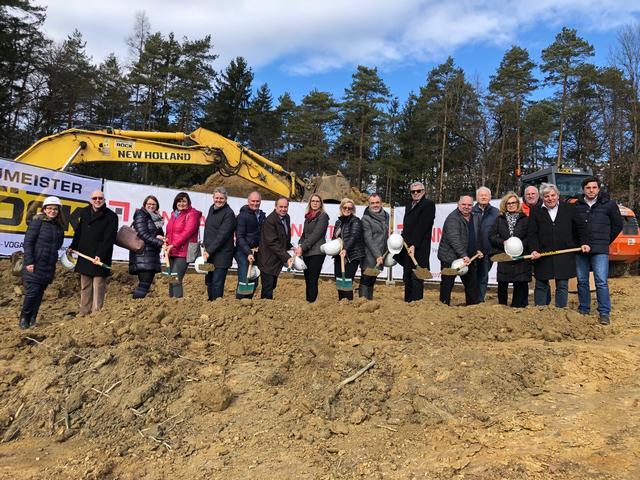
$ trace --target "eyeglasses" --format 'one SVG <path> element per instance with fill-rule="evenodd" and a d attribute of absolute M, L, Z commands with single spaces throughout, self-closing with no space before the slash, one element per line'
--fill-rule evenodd
<path fill-rule="evenodd" d="M 95 196 L 90 198 L 92 199 L 90 200 L 104 200 L 104 197 L 100 196 Z"/>
<path fill-rule="evenodd" d="M 517 205 L 520 203 L 517 201 L 509 201 L 511 202 L 506 202 L 506 204 L 507 206 L 512 205 Z"/>
<path fill-rule="evenodd" d="M 411 194 L 416 194 L 420 193 L 424 191 L 424 189 L 419 189 L 417 190 L 410 190 Z"/>

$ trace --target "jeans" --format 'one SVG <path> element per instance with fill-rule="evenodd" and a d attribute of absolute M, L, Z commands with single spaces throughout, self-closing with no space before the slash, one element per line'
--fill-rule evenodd
<path fill-rule="evenodd" d="M 536 306 L 544 306 L 550 304 L 550 289 L 549 280 L 543 280 L 535 279 L 534 300 Z M 555 295 L 555 306 L 559 308 L 566 308 L 568 301 L 568 279 L 555 279 L 556 286 Z"/>
<path fill-rule="evenodd" d="M 181 284 L 186 273 L 188 265 L 185 257 L 170 257 L 170 269 L 172 273 L 177 273 L 177 281 Z"/>
<path fill-rule="evenodd" d="M 247 278 L 248 265 L 249 263 L 247 257 L 241 252 L 237 250 L 234 256 L 238 266 L 237 275 L 238 279 L 238 283 L 247 283 Z M 236 291 L 236 299 L 249 298 L 253 298 L 253 294 L 238 294 Z M 252 281 L 255 285 L 256 289 L 259 282 L 259 277 Z"/>
<path fill-rule="evenodd" d="M 488 275 L 493 263 L 488 255 L 486 255 L 480 259 L 474 260 L 477 265 L 477 271 L 478 299 L 478 303 L 481 303 L 485 301 L 485 297 L 488 284 Z"/>
<path fill-rule="evenodd" d="M 591 299 L 589 281 L 589 272 L 593 270 L 596 290 L 596 297 L 598 305 L 598 313 L 602 315 L 609 315 L 611 310 L 611 306 L 608 283 L 608 279 L 609 259 L 608 254 L 597 254 L 583 253 L 576 255 L 576 262 L 577 280 L 579 304 L 578 310 L 582 313 L 589 313 L 590 309 Z"/>
<path fill-rule="evenodd" d="M 228 268 L 220 268 L 216 267 L 212 272 L 208 272 L 205 278 L 205 282 L 207 286 L 208 298 L 211 301 L 222 297 L 224 292 L 224 287 Z"/>

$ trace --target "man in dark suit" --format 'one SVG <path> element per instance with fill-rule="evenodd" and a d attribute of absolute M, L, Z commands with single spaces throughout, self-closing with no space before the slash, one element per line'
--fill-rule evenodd
<path fill-rule="evenodd" d="M 289 202 L 287 198 L 279 197 L 276 202 L 274 211 L 266 217 L 262 228 L 257 259 L 257 263 L 261 272 L 262 282 L 261 298 L 268 299 L 272 299 L 274 289 L 276 288 L 278 276 L 285 265 L 292 268 L 294 258 L 287 251 L 293 248 L 291 241 L 291 235 L 290 218 L 288 214 L 288 210 Z"/>
<path fill-rule="evenodd" d="M 422 300 L 424 291 L 424 281 L 416 278 L 413 273 L 415 267 L 408 253 L 414 255 L 419 266 L 429 268 L 429 261 L 431 246 L 431 239 L 432 229 L 435 217 L 435 206 L 434 202 L 426 198 L 424 184 L 420 182 L 415 182 L 410 185 L 411 203 L 406 206 L 403 224 L 402 236 L 408 247 L 408 251 L 404 249 L 394 257 L 403 267 L 403 280 L 405 287 L 405 293 L 404 298 L 405 302 Z"/>
<path fill-rule="evenodd" d="M 550 287 L 549 281 L 554 278 L 556 287 L 555 294 L 555 307 L 566 308 L 568 300 L 568 279 L 576 276 L 576 266 L 575 253 L 567 253 L 555 255 L 541 256 L 540 253 L 573 248 L 580 246 L 582 252 L 589 252 L 590 248 L 587 244 L 586 229 L 572 206 L 564 202 L 560 202 L 559 192 L 556 186 L 552 184 L 542 184 L 540 191 L 543 201 L 542 205 L 531 209 L 528 230 L 528 243 L 534 263 L 534 273 L 536 280 L 534 295 L 535 306 L 548 305 L 550 301 L 548 295 Z"/>

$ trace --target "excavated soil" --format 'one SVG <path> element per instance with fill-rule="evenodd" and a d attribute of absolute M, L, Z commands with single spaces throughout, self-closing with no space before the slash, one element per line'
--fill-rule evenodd
<path fill-rule="evenodd" d="M 437 289 L 428 288 L 423 302 L 408 305 L 402 302 L 402 286 L 377 285 L 375 301 L 337 302 L 334 282 L 323 280 L 319 301 L 311 306 L 304 301 L 304 281 L 281 278 L 274 301 L 235 301 L 235 277 L 229 276 L 224 299 L 207 303 L 202 276 L 187 275 L 185 299 L 168 299 L 165 280 L 159 278 L 146 300 L 131 300 L 133 280 L 120 265 L 111 279 L 105 309 L 85 317 L 76 316 L 78 280 L 74 274 L 61 271 L 47 291 L 37 328 L 21 331 L 16 325 L 23 294 L 18 280 L 10 274 L 8 260 L 1 260 L 0 267 L 0 479 L 172 479 L 179 478 L 298 479 L 371 478 L 488 479 L 640 479 L 640 301 L 636 295 L 637 276 L 611 280 L 614 311 L 611 327 L 598 326 L 596 317 L 578 315 L 573 295 L 568 310 L 531 307 L 522 311 L 497 305 L 494 291 L 483 306 L 463 307 L 461 292 L 455 292 L 453 308 L 437 304 Z"/>

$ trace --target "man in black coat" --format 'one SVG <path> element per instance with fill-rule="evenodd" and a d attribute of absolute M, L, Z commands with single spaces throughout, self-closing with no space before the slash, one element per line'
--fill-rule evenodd
<path fill-rule="evenodd" d="M 429 261 L 431 246 L 432 229 L 435 217 L 435 206 L 434 202 L 426 198 L 424 184 L 420 182 L 415 182 L 410 185 L 411 203 L 406 206 L 403 224 L 402 236 L 408 247 L 408 252 L 404 249 L 394 257 L 403 267 L 403 280 L 405 288 L 404 297 L 405 302 L 422 300 L 424 292 L 424 282 L 414 276 L 413 271 L 415 266 L 408 253 L 414 255 L 419 267 L 430 268 Z"/>
<path fill-rule="evenodd" d="M 203 242 L 205 251 L 203 255 L 207 261 L 215 266 L 214 270 L 206 274 L 205 281 L 208 292 L 208 299 L 212 301 L 223 296 L 226 277 L 229 268 L 232 264 L 234 249 L 234 233 L 236 229 L 237 222 L 235 214 L 227 202 L 227 190 L 223 187 L 218 187 L 214 190 L 213 199 L 213 204 L 210 208 L 206 219 Z"/>
<path fill-rule="evenodd" d="M 258 248 L 261 229 L 266 217 L 265 213 L 260 209 L 261 201 L 261 196 L 259 192 L 255 191 L 250 193 L 247 199 L 247 205 L 242 206 L 237 217 L 236 242 L 236 247 L 234 257 L 237 263 L 238 267 L 237 275 L 238 279 L 238 283 L 246 283 L 249 262 L 254 263 L 255 261 L 254 249 Z M 240 299 L 245 298 L 252 298 L 253 294 L 242 295 L 236 292 L 236 298 Z"/>
<path fill-rule="evenodd" d="M 574 248 L 580 245 L 583 252 L 589 252 L 590 248 L 586 243 L 586 230 L 584 224 L 580 222 L 574 207 L 564 202 L 560 202 L 559 192 L 556 186 L 552 184 L 542 184 L 540 191 L 543 201 L 542 205 L 531 210 L 530 215 L 527 235 L 528 243 L 534 263 L 534 273 L 536 280 L 534 295 L 535 306 L 549 305 L 548 292 L 550 288 L 549 281 L 554 278 L 556 284 L 555 299 L 555 306 L 561 308 L 566 307 L 568 299 L 568 279 L 576 276 L 575 253 L 567 253 L 555 255 L 541 256 L 540 253 Z"/>
<path fill-rule="evenodd" d="M 74 229 L 74 236 L 69 248 L 94 258 L 93 262 L 79 257 L 76 264 L 75 271 L 80 274 L 81 285 L 80 306 L 79 315 L 84 315 L 98 310 L 102 307 L 106 293 L 106 279 L 111 271 L 99 264 L 111 265 L 112 255 L 118 228 L 118 216 L 106 206 L 104 194 L 102 191 L 94 191 L 90 198 L 90 205 L 81 210 L 77 224 Z"/>
<path fill-rule="evenodd" d="M 287 198 L 279 197 L 276 202 L 274 211 L 267 216 L 262 228 L 258 254 L 257 259 L 258 266 L 261 271 L 262 285 L 261 298 L 268 299 L 273 299 L 273 292 L 277 285 L 277 280 L 283 266 L 292 267 L 294 258 L 288 254 L 288 250 L 292 249 L 290 219 L 288 212 L 289 202 Z"/>
<path fill-rule="evenodd" d="M 589 252 L 576 255 L 576 268 L 579 303 L 579 312 L 586 315 L 590 313 L 591 299 L 589 281 L 589 272 L 593 270 L 595 283 L 599 317 L 600 323 L 607 326 L 610 322 L 611 305 L 608 284 L 609 246 L 622 230 L 623 222 L 617 203 L 601 192 L 598 179 L 594 177 L 589 177 L 584 179 L 582 183 L 583 195 L 578 198 L 574 205 L 581 223 L 586 226 L 588 244 L 590 248 Z"/>

